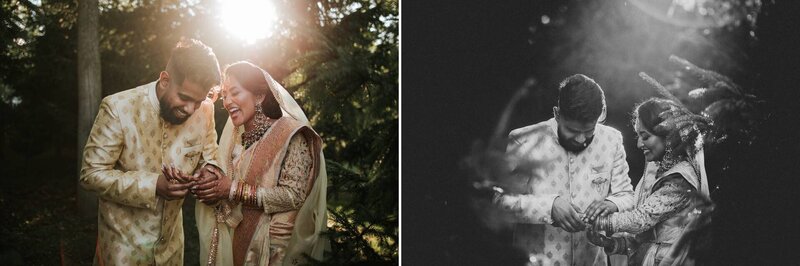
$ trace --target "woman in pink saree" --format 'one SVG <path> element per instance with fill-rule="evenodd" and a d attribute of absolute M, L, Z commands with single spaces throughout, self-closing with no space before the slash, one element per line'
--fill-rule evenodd
<path fill-rule="evenodd" d="M 209 265 L 293 265 L 303 263 L 307 256 L 320 261 L 324 250 L 328 248 L 328 241 L 321 234 L 325 229 L 327 213 L 326 198 L 327 181 L 321 139 L 310 126 L 307 118 L 290 94 L 267 73 L 253 64 L 246 62 L 237 62 L 227 67 L 220 94 L 230 117 L 221 136 L 218 157 L 224 173 L 218 173 L 219 179 L 209 187 L 197 188 L 195 193 L 202 204 L 195 205 L 201 248 L 200 261 Z"/>

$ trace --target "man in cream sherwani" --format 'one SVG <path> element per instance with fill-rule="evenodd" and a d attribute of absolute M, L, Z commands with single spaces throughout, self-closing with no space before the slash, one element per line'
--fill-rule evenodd
<path fill-rule="evenodd" d="M 603 92 L 599 85 L 585 75 L 574 75 L 564 80 L 559 87 L 558 104 L 554 109 L 554 118 L 529 126 L 513 130 L 509 135 L 507 153 L 513 177 L 527 185 L 520 188 L 508 188 L 519 193 L 497 194 L 495 200 L 501 207 L 513 213 L 519 219 L 514 228 L 513 244 L 532 257 L 532 261 L 546 265 L 607 265 L 606 255 L 601 248 L 593 245 L 588 241 L 584 232 L 583 215 L 602 215 L 633 208 L 633 190 L 630 180 L 621 133 L 616 129 L 600 124 L 605 113 L 605 102 Z"/>
<path fill-rule="evenodd" d="M 183 265 L 184 239 L 182 217 L 182 207 L 183 199 L 190 187 L 198 183 L 197 175 L 192 179 L 175 179 L 179 176 L 185 177 L 204 167 L 213 167 L 217 148 L 212 101 L 206 99 L 210 89 L 220 84 L 220 69 L 215 55 L 209 47 L 196 40 L 182 40 L 173 50 L 165 70 L 161 72 L 157 81 L 105 97 L 102 102 L 84 150 L 80 181 L 83 187 L 99 196 L 98 221 L 98 237 L 94 265 Z M 170 170 L 162 171 L 162 165 L 172 165 L 186 175 L 179 175 Z"/>

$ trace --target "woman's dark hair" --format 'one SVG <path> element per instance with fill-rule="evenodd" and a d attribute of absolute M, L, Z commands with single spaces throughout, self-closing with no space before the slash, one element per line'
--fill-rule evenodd
<path fill-rule="evenodd" d="M 634 126 L 638 119 L 644 129 L 660 137 L 665 138 L 669 135 L 669 131 L 662 127 L 657 126 L 665 120 L 659 115 L 663 112 L 669 110 L 672 103 L 667 100 L 655 98 L 651 98 L 635 106 L 631 123 Z"/>
<path fill-rule="evenodd" d="M 262 69 L 252 63 L 244 61 L 241 61 L 228 65 L 225 69 L 224 73 L 225 77 L 234 77 L 241 85 L 245 89 L 256 95 L 265 95 L 265 98 L 261 105 L 263 111 L 266 116 L 275 119 L 280 118 L 282 114 L 280 106 L 268 85 L 265 75 Z"/>
<path fill-rule="evenodd" d="M 673 156 L 679 157 L 692 155 L 690 151 L 699 136 L 701 131 L 705 131 L 709 126 L 707 122 L 701 119 L 692 118 L 693 114 L 689 113 L 685 108 L 681 108 L 678 104 L 670 100 L 655 98 L 650 98 L 636 106 L 632 115 L 632 125 L 639 121 L 644 129 L 657 136 L 664 138 L 666 147 L 676 153 Z M 678 125 L 663 125 L 662 123 L 667 119 L 671 119 L 675 120 L 676 117 L 689 117 L 685 119 L 692 122 L 679 127 Z M 680 131 L 686 129 L 691 126 L 694 130 L 688 130 L 682 138 Z"/>

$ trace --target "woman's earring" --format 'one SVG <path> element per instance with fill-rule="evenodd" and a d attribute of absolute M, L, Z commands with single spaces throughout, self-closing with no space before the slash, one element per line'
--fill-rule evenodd
<path fill-rule="evenodd" d="M 262 102 L 260 102 L 255 105 L 255 122 L 260 125 L 261 124 L 265 124 L 268 120 L 267 116 L 265 115 L 263 111 Z"/>
<path fill-rule="evenodd" d="M 256 103 L 255 108 L 256 113 L 264 114 L 263 113 L 262 103 L 260 102 L 258 103 Z"/>

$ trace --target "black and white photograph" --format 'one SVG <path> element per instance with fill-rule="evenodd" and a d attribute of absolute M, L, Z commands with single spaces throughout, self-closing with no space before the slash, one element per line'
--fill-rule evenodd
<path fill-rule="evenodd" d="M 401 255 L 403 264 L 416 265 L 792 265 L 798 262 L 796 221 L 798 174 L 798 69 L 798 8 L 794 1 L 663 0 L 616 0 L 608 1 L 404 1 L 402 7 L 402 133 L 402 170 Z"/>

